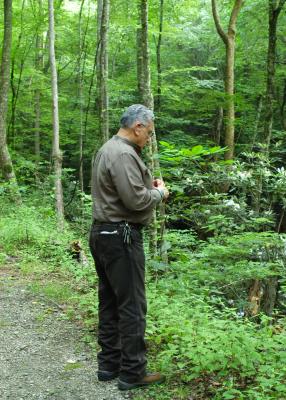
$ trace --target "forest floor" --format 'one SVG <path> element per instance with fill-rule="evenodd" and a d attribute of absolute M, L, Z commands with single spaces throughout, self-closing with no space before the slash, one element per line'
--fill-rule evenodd
<path fill-rule="evenodd" d="M 63 311 L 44 297 L 32 294 L 29 288 L 29 283 L 28 279 L 12 267 L 8 265 L 0 268 L 0 298 L 1 302 L 0 315 L 0 400 L 7 400 L 108 400 L 121 400 L 130 398 L 128 394 L 119 392 L 116 386 L 116 380 L 105 384 L 97 381 L 97 366 L 94 353 L 83 341 L 84 331 L 75 324 L 67 320 Z"/>

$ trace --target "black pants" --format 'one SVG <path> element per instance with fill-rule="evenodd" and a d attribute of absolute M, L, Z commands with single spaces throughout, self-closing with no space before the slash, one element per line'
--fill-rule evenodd
<path fill-rule="evenodd" d="M 123 224 L 110 224 L 106 223 L 98 225 L 93 223 L 90 235 L 90 248 L 94 259 L 99 281 L 99 317 L 98 340 L 101 350 L 98 355 L 99 369 L 109 371 L 120 370 L 120 378 L 124 381 L 132 383 L 145 375 L 146 359 L 146 348 L 144 339 L 145 329 L 146 304 L 145 291 L 145 261 L 141 231 L 131 226 L 131 242 L 128 244 L 123 242 Z"/>

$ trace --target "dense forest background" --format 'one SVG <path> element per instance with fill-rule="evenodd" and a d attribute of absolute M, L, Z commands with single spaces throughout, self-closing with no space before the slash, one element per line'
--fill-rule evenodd
<path fill-rule="evenodd" d="M 147 336 L 152 366 L 163 368 L 170 376 L 166 390 L 151 390 L 142 395 L 144 399 L 230 399 L 265 400 L 286 398 L 285 336 L 286 287 L 285 272 L 286 250 L 286 200 L 285 140 L 286 122 L 286 0 L 140 0 L 132 2 L 117 0 L 82 1 L 4 0 L 0 5 L 1 74 L 0 79 L 0 146 L 1 186 L 0 259 L 3 266 L 13 256 L 24 273 L 30 274 L 34 290 L 40 290 L 67 304 L 68 314 L 73 319 L 79 312 L 89 331 L 88 339 L 92 344 L 96 327 L 96 281 L 86 245 L 91 216 L 90 169 L 92 157 L 103 142 L 117 132 L 120 116 L 125 108 L 134 103 L 142 103 L 154 108 L 156 135 L 145 156 L 155 176 L 163 176 L 170 190 L 170 198 L 145 236 L 149 308 Z"/>

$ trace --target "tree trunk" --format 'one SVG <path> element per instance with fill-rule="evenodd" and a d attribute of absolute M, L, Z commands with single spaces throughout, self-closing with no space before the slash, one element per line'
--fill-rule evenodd
<path fill-rule="evenodd" d="M 226 51 L 226 59 L 225 82 L 225 91 L 227 98 L 226 120 L 225 135 L 225 146 L 227 146 L 227 150 L 225 153 L 225 160 L 232 160 L 234 155 L 235 122 L 234 90 L 234 72 L 235 50 L 236 22 L 243 0 L 235 0 L 229 21 L 227 33 L 222 28 L 218 13 L 216 0 L 212 0 L 212 10 L 215 24 L 218 33 L 225 45 Z"/>
<path fill-rule="evenodd" d="M 277 24 L 279 15 L 284 5 L 286 0 L 280 0 L 278 5 L 277 0 L 269 0 L 269 29 L 268 44 L 267 67 L 267 76 L 266 99 L 266 108 L 264 130 L 263 140 L 266 144 L 268 152 L 272 134 L 273 114 L 273 105 L 275 89 L 274 83 L 275 73 L 276 52 L 277 32 Z"/>
<path fill-rule="evenodd" d="M 252 283 L 252 284 L 249 290 L 249 295 L 248 302 L 249 302 L 246 312 L 251 316 L 255 316 L 260 312 L 260 308 L 261 302 L 263 296 L 263 292 L 262 281 L 258 279 L 255 279 Z"/>
<path fill-rule="evenodd" d="M 152 110 L 154 109 L 154 103 L 151 88 L 150 59 L 149 55 L 148 36 L 148 0 L 140 0 L 139 4 L 140 26 L 139 30 L 137 32 L 137 61 L 138 85 L 140 100 L 145 106 Z M 158 158 L 153 157 L 158 153 L 156 134 L 154 134 L 148 146 L 148 164 L 153 176 L 161 177 L 160 167 Z M 149 247 L 150 253 L 153 257 L 157 254 L 158 244 L 158 235 L 156 210 L 154 210 L 149 232 L 150 236 Z M 160 255 L 167 263 L 167 254 L 164 249 L 165 211 L 165 206 L 163 202 L 161 204 L 159 212 L 160 238 Z"/>
<path fill-rule="evenodd" d="M 214 141 L 217 146 L 220 146 L 221 138 L 221 134 L 223 122 L 223 107 L 220 106 L 218 109 L 216 118 L 215 119 L 214 133 L 213 135 Z"/>
<path fill-rule="evenodd" d="M 108 95 L 108 40 L 109 18 L 109 0 L 98 0 L 98 7 L 97 22 L 98 20 L 97 31 L 98 52 L 97 61 L 97 102 L 98 108 L 99 130 L 100 139 L 104 142 L 108 140 L 109 136 L 109 132 Z"/>
<path fill-rule="evenodd" d="M 278 286 L 278 277 L 274 276 L 273 277 L 266 279 L 264 283 L 264 294 L 262 300 L 262 310 L 266 315 L 271 316 L 273 313 L 275 306 L 277 298 Z"/>
<path fill-rule="evenodd" d="M 51 77 L 52 90 L 53 112 L 53 150 L 52 155 L 54 164 L 55 180 L 55 189 L 56 209 L 59 229 L 63 229 L 64 221 L 64 205 L 63 201 L 62 180 L 61 181 L 62 173 L 62 153 L 60 149 L 59 126 L 58 101 L 58 96 L 57 73 L 56 69 L 55 48 L 55 41 L 54 18 L 54 5 L 53 0 L 49 0 L 49 43 L 50 55 Z"/>
<path fill-rule="evenodd" d="M 137 31 L 137 75 L 140 103 L 144 104 L 148 108 L 152 110 L 154 109 L 154 105 L 153 96 L 151 90 L 150 63 L 148 41 L 148 0 L 140 0 L 138 4 L 139 18 L 139 27 Z M 156 210 L 154 210 L 149 230 L 149 251 L 151 256 L 154 257 L 157 253 L 157 225 Z M 153 141 L 157 138 L 152 137 L 148 145 L 147 152 L 148 162 L 148 166 L 153 176 L 155 167 L 153 153 Z"/>
<path fill-rule="evenodd" d="M 285 78 L 284 83 L 283 96 L 281 108 L 281 123 L 284 130 L 286 130 L 286 117 L 285 113 L 286 97 L 286 80 Z"/>
<path fill-rule="evenodd" d="M 269 0 L 269 30 L 268 45 L 267 68 L 267 77 L 266 100 L 266 109 L 263 139 L 266 144 L 267 154 L 269 153 L 269 147 L 272 135 L 273 113 L 273 105 L 275 89 L 274 83 L 275 73 L 276 52 L 277 30 L 277 24 L 279 15 L 286 1 L 286 0 Z M 263 302 L 263 311 L 268 315 L 272 314 L 275 304 L 277 295 L 278 279 L 277 277 L 267 278 L 265 285 L 265 290 Z"/>
<path fill-rule="evenodd" d="M 39 80 L 37 82 L 37 87 L 35 90 L 35 117 L 34 128 L 35 134 L 34 138 L 35 150 L 35 155 L 36 163 L 38 166 L 40 159 L 40 149 L 41 135 L 40 130 L 41 108 L 41 87 Z M 38 72 L 43 71 L 43 39 L 41 30 L 40 28 L 40 32 L 37 32 L 36 41 L 36 48 L 35 67 Z M 38 14 L 41 20 L 42 18 L 42 0 L 38 0 L 39 12 Z"/>
<path fill-rule="evenodd" d="M 25 4 L 25 0 L 23 0 L 21 8 L 21 17 L 20 32 L 18 38 L 17 44 L 15 50 L 12 55 L 11 64 L 11 83 L 12 95 L 11 118 L 8 127 L 8 143 L 15 142 L 15 132 L 16 110 L 17 104 L 19 91 L 21 82 L 25 59 L 26 50 L 20 60 L 20 69 L 19 78 L 16 84 L 14 77 L 15 67 L 15 61 L 19 59 L 18 52 L 21 46 L 22 39 L 23 33 L 23 19 Z"/>
<path fill-rule="evenodd" d="M 164 1 L 165 0 L 160 0 L 160 6 L 159 27 L 159 31 L 158 40 L 156 48 L 157 68 L 157 86 L 156 107 L 156 111 L 159 112 L 161 111 L 161 94 L 162 78 L 161 57 L 161 46 L 162 42 L 163 22 Z"/>
<path fill-rule="evenodd" d="M 0 75 L 0 163 L 3 174 L 4 179 L 8 181 L 16 181 L 16 179 L 10 155 L 7 144 L 7 140 L 6 125 L 8 101 L 9 82 L 11 55 L 12 33 L 12 0 L 4 0 L 4 32 L 2 54 L 1 66 Z"/>
<path fill-rule="evenodd" d="M 258 135 L 259 122 L 260 122 L 261 115 L 263 103 L 263 97 L 261 94 L 258 99 L 257 112 L 255 121 L 254 125 L 253 136 L 253 141 L 252 146 L 255 146 L 257 137 Z"/>
<path fill-rule="evenodd" d="M 148 108 L 152 110 L 154 109 L 154 102 L 152 93 L 151 88 L 150 60 L 149 54 L 148 37 L 148 0 L 140 0 L 140 10 L 141 32 L 141 45 L 138 50 L 141 52 L 142 62 L 141 61 L 142 69 L 141 76 L 139 76 L 140 82 L 141 93 L 140 93 L 143 104 Z"/>
<path fill-rule="evenodd" d="M 143 75 L 142 77 L 143 71 L 143 57 L 141 51 L 140 51 L 142 43 L 141 41 L 142 33 L 142 28 L 139 21 L 139 25 L 137 29 L 137 84 L 138 92 L 139 102 L 142 102 L 143 84 Z M 141 9 L 139 4 L 139 17 L 141 14 Z"/>
<path fill-rule="evenodd" d="M 226 63 L 225 86 L 225 90 L 227 97 L 226 123 L 225 134 L 225 146 L 227 147 L 227 151 L 225 153 L 225 160 L 232 160 L 234 155 L 234 148 L 235 118 L 234 95 L 234 66 L 235 48 L 234 31 L 231 38 L 229 35 L 228 41 L 226 47 Z"/>
<path fill-rule="evenodd" d="M 78 71 L 78 96 L 80 116 L 79 137 L 79 177 L 80 189 L 82 193 L 84 191 L 83 172 L 83 74 L 82 59 L 83 49 L 82 26 L 82 12 L 85 0 L 82 0 L 80 9 L 79 18 L 79 48 Z"/>

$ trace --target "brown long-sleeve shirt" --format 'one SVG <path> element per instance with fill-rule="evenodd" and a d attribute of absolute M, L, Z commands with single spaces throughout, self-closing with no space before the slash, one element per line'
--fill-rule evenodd
<path fill-rule="evenodd" d="M 122 137 L 115 135 L 101 147 L 93 163 L 92 176 L 93 216 L 95 220 L 105 222 L 113 222 L 126 221 L 146 225 L 151 219 L 152 215 L 152 211 L 161 200 L 161 195 L 159 190 L 153 188 L 152 177 L 150 172 L 142 160 L 139 155 L 140 149 L 137 145 Z"/>

